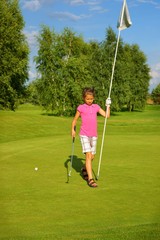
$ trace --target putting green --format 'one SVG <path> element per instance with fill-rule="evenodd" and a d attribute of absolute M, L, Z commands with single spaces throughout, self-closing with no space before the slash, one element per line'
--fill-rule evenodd
<path fill-rule="evenodd" d="M 0 185 L 1 189 L 0 194 L 0 239 L 10 240 L 51 239 L 71 239 L 122 240 L 147 240 L 160 240 L 160 193 L 159 189 L 160 183 L 159 173 L 160 111 L 160 106 L 148 106 L 144 112 L 124 113 L 119 113 L 108 120 L 101 167 L 100 176 L 97 189 L 89 188 L 80 175 L 80 170 L 84 162 L 84 156 L 81 152 L 80 142 L 78 136 L 76 138 L 72 173 L 68 183 L 66 183 L 68 179 L 67 173 L 72 147 L 72 143 L 70 135 L 70 129 L 72 118 L 57 117 L 42 115 L 40 109 L 26 104 L 14 113 L 5 111 L 0 113 L 1 124 L 0 141 Z M 93 169 L 96 175 L 98 163 L 104 119 L 100 117 L 98 118 L 99 134 L 97 153 L 93 166 Z M 79 122 L 76 130 L 79 131 Z M 35 167 L 39 167 L 36 172 Z"/>

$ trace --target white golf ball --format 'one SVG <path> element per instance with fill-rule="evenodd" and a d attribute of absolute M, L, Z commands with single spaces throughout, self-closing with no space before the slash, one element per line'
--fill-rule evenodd
<path fill-rule="evenodd" d="M 35 167 L 35 171 L 39 170 L 38 169 L 38 167 Z"/>

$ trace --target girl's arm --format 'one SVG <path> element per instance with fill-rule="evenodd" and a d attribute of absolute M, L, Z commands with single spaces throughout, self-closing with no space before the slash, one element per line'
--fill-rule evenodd
<path fill-rule="evenodd" d="M 72 122 L 71 133 L 72 138 L 74 138 L 76 134 L 75 128 L 77 121 L 80 116 L 80 115 L 79 111 L 77 111 L 74 118 Z"/>
<path fill-rule="evenodd" d="M 106 113 L 102 108 L 100 108 L 99 113 L 101 115 L 104 117 L 105 117 L 109 118 L 110 116 L 110 106 L 109 105 L 105 107 L 107 107 L 106 111 L 107 109 Z M 106 115 L 107 112 L 107 117 Z"/>

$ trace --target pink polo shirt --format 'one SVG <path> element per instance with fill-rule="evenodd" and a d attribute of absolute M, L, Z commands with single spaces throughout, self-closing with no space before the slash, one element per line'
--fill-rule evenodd
<path fill-rule="evenodd" d="M 97 113 L 99 112 L 100 108 L 100 106 L 96 104 L 94 104 L 90 105 L 90 106 L 86 104 L 83 104 L 78 106 L 77 111 L 79 111 L 81 118 L 81 122 L 80 135 L 84 136 L 93 137 L 97 137 Z"/>

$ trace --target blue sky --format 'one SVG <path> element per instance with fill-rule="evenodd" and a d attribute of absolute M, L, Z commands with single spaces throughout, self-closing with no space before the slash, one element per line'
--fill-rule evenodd
<path fill-rule="evenodd" d="M 58 33 L 62 32 L 65 27 L 69 27 L 70 28 L 79 35 L 82 35 L 85 41 L 93 40 L 102 41 L 105 39 L 106 29 L 110 26 L 118 35 L 117 25 L 117 21 L 119 17 L 122 6 L 123 0 L 20 0 L 20 5 L 25 23 L 25 27 L 24 32 L 27 37 L 31 51 L 30 58 L 30 70 L 29 72 L 30 80 L 33 80 L 36 76 L 35 66 L 33 62 L 33 58 L 37 53 L 37 45 L 35 36 L 39 33 L 40 27 L 43 23 Z M 147 58 L 147 62 L 150 67 L 151 71 L 150 91 L 160 83 L 160 32 L 159 28 L 160 20 L 160 0 L 127 0 L 130 15 L 132 22 L 132 26 L 129 28 L 121 31 L 121 37 L 125 43 L 134 44 L 138 44 L 140 48 L 145 54 Z"/>

